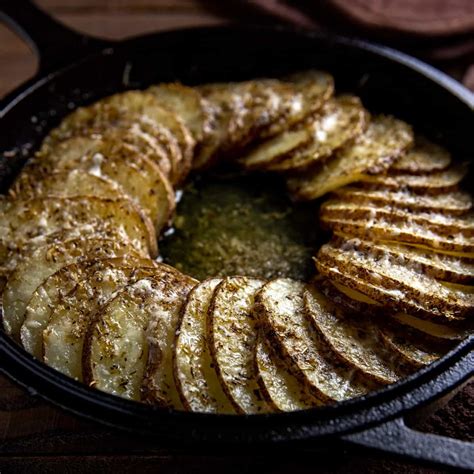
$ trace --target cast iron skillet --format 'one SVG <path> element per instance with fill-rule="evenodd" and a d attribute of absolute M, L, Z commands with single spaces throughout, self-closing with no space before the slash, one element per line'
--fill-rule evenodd
<path fill-rule="evenodd" d="M 469 91 L 437 70 L 397 51 L 356 40 L 279 29 L 228 27 L 192 29 L 149 35 L 120 42 L 107 42 L 80 35 L 57 23 L 27 1 L 2 2 L 2 18 L 30 42 L 39 55 L 39 70 L 35 77 L 6 97 L 0 104 L 0 190 L 4 191 L 28 156 L 51 127 L 75 107 L 121 90 L 144 87 L 154 82 L 180 80 L 188 84 L 269 76 L 311 67 L 327 69 L 335 75 L 338 90 L 357 92 L 369 109 L 396 114 L 447 146 L 461 159 L 471 159 L 474 155 L 473 138 L 473 97 Z M 329 407 L 288 414 L 245 416 L 222 416 L 176 412 L 131 402 L 93 390 L 62 375 L 34 359 L 0 331 L 0 369 L 29 390 L 75 413 L 106 424 L 169 440 L 196 443 L 220 442 L 224 444 L 286 443 L 295 442 L 309 446 L 348 443 L 460 468 L 474 469 L 474 446 L 468 443 L 413 431 L 402 421 L 406 414 L 451 391 L 469 378 L 474 366 L 473 337 L 463 342 L 442 359 L 402 381 L 370 395 Z"/>

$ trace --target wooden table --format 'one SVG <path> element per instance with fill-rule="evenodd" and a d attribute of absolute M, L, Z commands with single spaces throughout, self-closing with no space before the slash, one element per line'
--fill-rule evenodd
<path fill-rule="evenodd" d="M 65 413 L 20 389 L 4 377 L 0 375 L 0 473 L 41 472 L 213 472 L 240 473 L 260 470 L 277 473 L 333 472 L 440 472 L 431 469 L 421 468 L 409 463 L 379 458 L 362 453 L 339 452 L 324 456 L 298 451 L 263 455 L 245 450 L 241 452 L 203 451 L 191 446 L 163 446 L 153 441 L 114 431 Z M 66 24 L 90 34 L 111 38 L 120 38 L 153 31 L 189 26 L 218 24 L 230 20 L 222 14 L 222 4 L 192 0 L 40 0 L 39 4 Z M 473 418 L 474 384 L 464 389 L 450 403 L 418 426 L 428 431 L 473 440 L 474 434 Z M 25 44 L 0 24 L 0 97 L 35 73 L 36 60 Z M 256 18 L 250 9 L 233 4 L 228 9 L 235 21 L 251 21 Z"/>

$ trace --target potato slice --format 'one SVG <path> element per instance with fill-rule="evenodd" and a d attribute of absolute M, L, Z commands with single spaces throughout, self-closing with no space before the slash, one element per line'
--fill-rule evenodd
<path fill-rule="evenodd" d="M 372 175 L 364 174 L 360 179 L 367 188 L 395 190 L 406 190 L 415 192 L 435 195 L 443 193 L 452 192 L 457 190 L 459 183 L 463 180 L 467 173 L 467 167 L 463 165 L 454 166 L 442 171 L 425 175 L 399 174 L 388 174 Z"/>
<path fill-rule="evenodd" d="M 222 280 L 218 278 L 211 278 L 195 286 L 188 295 L 177 334 L 174 356 L 174 373 L 176 385 L 183 404 L 186 410 L 198 412 L 221 413 L 235 413 L 234 409 L 222 388 L 212 361 L 208 345 L 207 334 L 207 316 L 210 303 L 215 289 Z"/>
<path fill-rule="evenodd" d="M 73 137 L 47 149 L 49 151 L 40 153 L 26 168 L 26 174 L 33 175 L 33 179 L 39 179 L 44 180 L 52 171 L 83 170 L 93 175 L 106 178 L 116 183 L 124 193 L 138 204 L 148 215 L 155 225 L 157 232 L 168 223 L 175 207 L 174 194 L 172 187 L 157 165 L 134 148 L 121 142 L 107 141 L 103 139 L 86 137 Z"/>
<path fill-rule="evenodd" d="M 138 280 L 154 274 L 155 266 L 153 261 L 141 259 L 134 261 L 130 260 L 126 261 L 122 265 L 106 261 L 97 261 L 97 265 L 90 268 L 85 274 L 73 290 L 66 295 L 63 294 L 49 317 L 48 323 L 42 334 L 42 338 L 44 362 L 62 373 L 78 380 L 83 380 L 83 349 L 88 328 L 95 316 L 95 311 L 124 287 L 133 283 Z"/>
<path fill-rule="evenodd" d="M 357 243 L 357 248 L 367 251 L 379 258 L 387 258 L 391 261 L 402 265 L 440 280 L 453 283 L 468 284 L 474 282 L 474 260 L 427 251 L 417 248 L 393 243 L 391 244 L 380 242 L 366 242 L 356 239 L 353 240 Z M 334 239 L 341 243 L 347 238 Z"/>
<path fill-rule="evenodd" d="M 55 171 L 40 179 L 28 173 L 22 173 L 14 183 L 8 192 L 11 199 L 31 199 L 37 197 L 50 195 L 51 196 L 71 197 L 82 196 L 94 196 L 106 198 L 115 199 L 123 197 L 123 192 L 119 185 L 107 178 L 97 176 L 82 170 L 78 169 L 70 171 Z"/>
<path fill-rule="evenodd" d="M 261 390 L 270 406 L 276 410 L 286 412 L 305 409 L 320 405 L 322 404 L 311 392 L 306 385 L 296 378 L 291 372 L 286 362 L 276 351 L 272 349 L 271 344 L 265 338 L 263 334 L 259 334 L 256 351 L 256 362 L 258 370 L 258 379 Z"/>
<path fill-rule="evenodd" d="M 414 270 L 403 264 L 395 263 L 384 257 L 380 258 L 369 250 L 365 250 L 358 246 L 358 239 L 348 241 L 343 244 L 333 243 L 325 244 L 319 251 L 317 257 L 317 267 L 320 274 L 363 293 L 382 304 L 393 306 L 393 310 L 408 311 L 423 317 L 443 322 L 449 322 L 461 320 L 474 314 L 474 295 L 449 288 L 427 275 Z"/>
<path fill-rule="evenodd" d="M 452 215 L 459 215 L 469 212 L 473 207 L 473 200 L 470 194 L 462 192 L 452 192 L 436 195 L 421 195 L 402 190 L 397 191 L 364 189 L 353 187 L 344 187 L 334 191 L 337 196 L 347 202 L 352 202 L 358 204 L 366 204 L 373 203 L 379 206 L 384 205 L 409 211 L 426 212 L 434 212 Z"/>
<path fill-rule="evenodd" d="M 215 290 L 209 310 L 208 317 L 208 334 L 211 353 L 224 390 L 238 412 L 250 414 L 269 412 L 270 408 L 265 401 L 259 387 L 257 380 L 257 373 L 254 361 L 257 341 L 258 323 L 257 318 L 252 311 L 255 294 L 263 284 L 262 280 L 244 277 L 230 277 L 224 279 Z"/>
<path fill-rule="evenodd" d="M 91 386 L 111 394 L 134 400 L 141 400 L 141 388 L 149 354 L 149 341 L 147 335 L 147 329 L 156 307 L 156 300 L 160 304 L 162 297 L 161 288 L 154 288 L 165 276 L 163 272 L 159 272 L 160 274 L 139 279 L 123 288 L 109 301 L 97 309 L 85 339 L 83 353 L 83 361 L 84 381 Z"/>
<path fill-rule="evenodd" d="M 401 359 L 396 357 L 396 352 L 386 350 L 381 343 L 381 339 L 378 326 L 374 321 L 359 314 L 352 317 L 344 313 L 327 299 L 313 286 L 308 286 L 304 294 L 305 309 L 317 331 L 334 352 L 345 362 L 377 382 L 384 384 L 393 383 L 406 376 L 408 372 L 404 366 Z"/>
<path fill-rule="evenodd" d="M 79 260 L 87 258 L 100 258 L 120 256 L 133 251 L 133 247 L 126 241 L 121 240 L 117 234 L 106 234 L 88 235 L 78 238 L 55 243 L 40 247 L 31 254 L 22 259 L 9 277 L 2 296 L 3 325 L 6 332 L 18 340 L 21 326 L 24 320 L 26 307 L 37 287 L 51 275 L 64 266 Z"/>
<path fill-rule="evenodd" d="M 281 133 L 260 144 L 243 156 L 238 159 L 238 163 L 247 170 L 260 169 L 265 169 L 273 163 L 277 163 L 293 151 L 298 149 L 302 146 L 311 141 L 311 126 L 291 130 L 287 130 Z"/>
<path fill-rule="evenodd" d="M 297 72 L 283 78 L 284 83 L 292 86 L 292 92 L 289 98 L 289 102 L 286 106 L 287 111 L 281 119 L 271 125 L 268 129 L 263 131 L 262 137 L 271 136 L 282 132 L 318 112 L 325 103 L 330 99 L 334 92 L 334 79 L 329 73 L 317 70 L 306 70 L 308 71 Z"/>
<path fill-rule="evenodd" d="M 205 101 L 199 92 L 195 89 L 183 85 L 179 83 L 168 83 L 150 87 L 147 91 L 155 96 L 163 107 L 168 108 L 181 118 L 196 142 L 201 141 L 210 125 L 210 118 Z"/>
<path fill-rule="evenodd" d="M 427 226 L 421 226 L 415 222 L 393 223 L 364 218 L 360 219 L 353 219 L 331 218 L 326 216 L 321 219 L 322 224 L 333 231 L 336 235 L 345 236 L 358 237 L 363 240 L 369 240 L 384 241 L 404 244 L 442 253 L 446 253 L 459 256 L 470 258 L 474 257 L 474 238 L 455 233 L 446 236 L 439 233 L 435 232 Z"/>
<path fill-rule="evenodd" d="M 313 284 L 331 301 L 335 304 L 339 305 L 350 312 L 363 314 L 371 316 L 386 312 L 384 306 L 362 293 L 343 285 L 336 281 L 332 281 L 327 278 L 319 276 L 319 278 L 313 280 Z"/>
<path fill-rule="evenodd" d="M 474 330 L 468 327 L 451 326 L 421 319 L 406 313 L 397 313 L 391 316 L 398 323 L 408 329 L 415 329 L 420 333 L 425 334 L 431 337 L 444 340 L 453 341 L 460 341 L 473 334 Z"/>
<path fill-rule="evenodd" d="M 368 227 L 375 223 L 393 225 L 397 224 L 402 229 L 406 226 L 424 229 L 427 234 L 433 233 L 443 237 L 450 237 L 452 234 L 467 237 L 474 237 L 474 214 L 470 214 L 459 216 L 452 216 L 430 212 L 418 212 L 401 210 L 390 206 L 380 205 L 374 203 L 366 204 L 353 203 L 344 199 L 331 199 L 324 202 L 320 209 L 320 213 L 321 221 L 324 223 L 339 219 L 348 220 L 365 220 Z"/>
<path fill-rule="evenodd" d="M 390 172 L 413 174 L 422 174 L 442 171 L 449 167 L 451 163 L 451 155 L 447 150 L 440 146 L 433 143 L 421 136 L 415 137 L 415 144 L 414 148 L 401 157 L 390 169 Z"/>
<path fill-rule="evenodd" d="M 173 112 L 160 106 L 159 100 L 152 94 L 141 91 L 128 91 L 102 99 L 91 106 L 78 108 L 61 122 L 60 126 L 51 132 L 46 141 L 47 145 L 73 136 L 101 134 L 106 130 L 115 127 L 120 127 L 133 120 L 138 122 L 141 128 L 152 133 L 155 129 L 155 124 L 167 128 L 176 139 L 182 152 L 182 160 L 176 170 L 172 180 L 174 183 L 183 179 L 189 171 L 191 163 L 194 145 L 194 140 L 180 118 Z"/>
<path fill-rule="evenodd" d="M 368 114 L 364 109 L 359 98 L 352 96 L 340 96 L 327 102 L 322 108 L 319 114 L 310 125 L 311 132 L 311 141 L 291 152 L 280 160 L 271 162 L 266 169 L 273 171 L 302 170 L 321 162 L 329 157 L 338 149 L 362 133 L 366 127 L 369 119 Z"/>
<path fill-rule="evenodd" d="M 341 363 L 324 342 L 320 339 L 319 335 L 312 326 L 309 318 L 305 313 L 303 295 L 306 287 L 303 283 L 288 279 L 280 278 L 267 283 L 258 294 L 256 300 L 256 308 L 266 325 L 266 334 L 279 349 L 295 370 L 295 374 L 315 391 L 322 402 L 339 401 L 365 394 L 373 388 L 373 384 L 358 379 L 353 370 Z"/>
<path fill-rule="evenodd" d="M 122 271 L 125 267 L 128 271 L 138 265 L 146 265 L 149 260 L 138 257 L 133 253 L 120 257 L 95 260 L 84 260 L 64 266 L 44 280 L 36 289 L 29 301 L 25 311 L 25 316 L 20 333 L 20 338 L 23 346 L 26 350 L 39 359 L 43 359 L 43 332 L 49 322 L 51 315 L 60 302 L 62 298 L 72 292 L 92 275 L 97 275 L 99 279 L 104 277 L 103 273 L 115 276 L 115 270 Z M 103 281 L 108 282 L 108 277 Z"/>
<path fill-rule="evenodd" d="M 356 141 L 340 149 L 330 161 L 311 171 L 288 179 L 288 188 L 295 199 L 304 200 L 315 199 L 333 190 L 350 183 L 359 181 L 369 173 L 379 173 L 385 170 L 411 146 L 413 141 L 413 134 L 410 126 L 401 121 L 389 116 L 376 116 L 371 122 L 365 132 L 358 137 Z"/>
<path fill-rule="evenodd" d="M 134 248 L 143 253 L 149 253 L 153 256 L 157 256 L 157 246 L 156 235 L 151 221 L 127 197 L 115 200 L 95 197 L 74 197 L 68 198 L 43 196 L 39 198 L 9 202 L 4 211 L 3 218 L 0 224 L 0 263 L 4 262 L 9 250 L 13 251 L 23 246 L 29 241 L 61 230 L 65 230 L 80 226 L 87 225 L 98 229 L 102 226 L 107 225 L 116 229 L 118 233 L 131 242 Z"/>
<path fill-rule="evenodd" d="M 262 79 L 235 83 L 221 83 L 209 84 L 199 87 L 199 91 L 204 95 L 214 113 L 214 121 L 208 134 L 199 148 L 194 164 L 195 168 L 204 168 L 213 163 L 219 156 L 237 148 L 241 148 L 254 138 L 259 135 L 261 131 L 282 116 L 285 110 L 280 95 L 282 87 L 287 94 L 291 91 L 276 80 Z"/>
<path fill-rule="evenodd" d="M 177 391 L 173 371 L 173 357 L 176 335 L 182 310 L 189 293 L 198 282 L 192 278 L 179 272 L 173 268 L 165 265 L 160 266 L 161 273 L 157 272 L 151 283 L 151 290 L 142 301 L 133 301 L 140 307 L 139 311 L 143 311 L 142 307 L 144 306 L 150 317 L 147 329 L 147 336 L 149 355 L 142 387 L 142 392 L 145 400 L 158 405 L 182 409 L 183 407 Z"/>
<path fill-rule="evenodd" d="M 427 335 L 421 338 L 419 333 L 409 329 L 398 326 L 392 325 L 390 326 L 384 326 L 380 328 L 381 337 L 387 348 L 395 352 L 414 368 L 419 368 L 434 362 L 446 354 L 449 349 L 449 345 L 441 344 L 439 339 L 431 338 Z"/>

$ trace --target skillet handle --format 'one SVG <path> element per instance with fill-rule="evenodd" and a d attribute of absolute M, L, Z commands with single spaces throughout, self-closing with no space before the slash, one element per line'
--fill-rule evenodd
<path fill-rule="evenodd" d="M 0 20 L 4 22 L 15 32 L 27 42 L 39 58 L 38 74 L 43 75 L 95 51 L 110 47 L 113 43 L 81 34 L 61 24 L 39 8 L 31 0 L 20 0 L 10 1 L 0 1 Z"/>
<path fill-rule="evenodd" d="M 418 461 L 425 462 L 448 468 L 453 468 L 472 472 L 474 468 L 474 443 L 459 440 L 443 436 L 420 432 L 412 429 L 407 426 L 401 417 L 364 431 L 343 436 L 342 439 L 352 445 L 359 446 L 387 453 L 399 455 Z"/>

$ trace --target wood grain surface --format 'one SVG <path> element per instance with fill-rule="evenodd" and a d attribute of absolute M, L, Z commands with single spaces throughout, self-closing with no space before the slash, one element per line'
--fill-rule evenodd
<path fill-rule="evenodd" d="M 358 472 L 431 473 L 443 471 L 420 467 L 412 463 L 376 457 L 365 452 L 351 453 L 339 450 L 326 454 L 314 453 L 311 447 L 277 450 L 271 453 L 255 451 L 248 447 L 239 452 L 197 448 L 192 446 L 169 445 L 111 430 L 66 413 L 19 388 L 5 377 L 0 375 L 0 473 L 87 472 L 114 472 L 206 473 L 215 472 L 236 473 L 255 472 L 292 473 L 320 472 L 337 473 Z M 246 4 L 208 2 L 193 0 L 38 0 L 38 4 L 66 24 L 81 31 L 106 38 L 117 39 L 153 31 L 200 25 L 212 25 L 230 21 L 276 21 L 272 18 L 266 18 L 260 9 L 252 9 Z M 473 409 L 474 385 L 470 385 L 461 392 L 445 407 L 415 426 L 427 431 L 472 440 L 474 432 Z M 34 74 L 37 60 L 26 44 L 5 27 L 0 24 L 0 97 Z"/>

